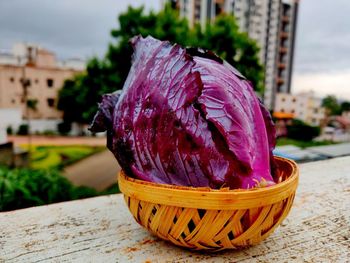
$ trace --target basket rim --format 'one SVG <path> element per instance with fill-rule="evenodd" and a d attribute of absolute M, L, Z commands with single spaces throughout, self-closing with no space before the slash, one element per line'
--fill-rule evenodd
<path fill-rule="evenodd" d="M 291 175 L 285 180 L 275 185 L 263 188 L 243 189 L 236 189 L 232 190 L 226 189 L 213 189 L 205 187 L 194 187 L 180 186 L 165 184 L 161 184 L 145 181 L 127 176 L 123 170 L 119 172 L 118 181 L 120 191 L 125 195 L 140 200 L 158 204 L 183 207 L 187 208 L 208 209 L 228 210 L 237 209 L 246 209 L 274 204 L 287 198 L 294 194 L 298 185 L 299 173 L 297 164 L 292 160 L 286 158 L 274 156 L 274 158 L 290 166 L 291 170 Z"/>

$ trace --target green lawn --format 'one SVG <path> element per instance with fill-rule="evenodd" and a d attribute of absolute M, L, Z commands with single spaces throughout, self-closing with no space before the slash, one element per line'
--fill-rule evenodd
<path fill-rule="evenodd" d="M 294 145 L 299 147 L 304 148 L 315 146 L 318 146 L 335 144 L 334 142 L 330 141 L 300 141 L 288 138 L 281 138 L 277 139 L 277 146 L 290 145 Z"/>
<path fill-rule="evenodd" d="M 101 151 L 106 148 L 102 147 L 82 146 L 78 146 L 72 145 L 74 146 L 32 146 L 31 153 L 31 168 L 36 169 L 61 169 L 66 166 L 74 163 L 93 154 Z"/>

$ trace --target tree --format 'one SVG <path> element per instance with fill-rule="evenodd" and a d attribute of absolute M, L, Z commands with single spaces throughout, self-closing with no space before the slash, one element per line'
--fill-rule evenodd
<path fill-rule="evenodd" d="M 86 72 L 66 81 L 63 86 L 59 94 L 58 108 L 64 112 L 64 122 L 69 123 L 73 122 L 84 123 L 90 123 L 97 109 L 97 102 L 102 94 L 109 93 L 122 88 L 130 68 L 131 62 L 132 49 L 128 42 L 130 38 L 139 34 L 145 37 L 150 35 L 161 40 L 167 40 L 173 43 L 177 43 L 183 46 L 196 46 L 212 50 L 235 67 L 252 82 L 258 91 L 262 90 L 263 71 L 257 56 L 259 50 L 257 44 L 244 33 L 239 32 L 237 24 L 232 16 L 219 16 L 213 24 L 207 24 L 205 31 L 198 25 L 190 30 L 187 20 L 179 17 L 179 13 L 168 5 L 163 10 L 158 13 L 151 12 L 145 15 L 143 7 L 137 8 L 129 7 L 127 11 L 119 16 L 119 28 L 111 30 L 111 34 L 115 41 L 109 45 L 108 50 L 104 58 L 101 59 L 93 58 L 88 63 Z"/>
<path fill-rule="evenodd" d="M 322 102 L 322 106 L 325 107 L 328 113 L 328 115 L 339 115 L 341 112 L 340 105 L 339 105 L 336 97 L 332 95 L 329 95 L 323 99 Z"/>
<path fill-rule="evenodd" d="M 287 136 L 292 139 L 303 141 L 310 141 L 314 138 L 320 135 L 320 128 L 316 126 L 311 126 L 298 119 L 294 119 L 291 124 L 287 126 Z"/>
<path fill-rule="evenodd" d="M 349 112 L 350 110 L 350 103 L 349 101 L 345 101 L 341 103 L 340 108 L 341 112 Z"/>
<path fill-rule="evenodd" d="M 194 29 L 194 34 L 195 36 L 189 44 L 193 46 L 197 46 L 214 51 L 218 55 L 239 70 L 246 78 L 252 82 L 256 91 L 261 92 L 263 91 L 263 68 L 259 61 L 258 54 L 259 48 L 256 42 L 249 38 L 247 34 L 239 31 L 239 28 L 233 16 L 225 15 L 219 15 L 212 24 L 207 24 L 205 32 L 204 33 L 198 24 Z"/>

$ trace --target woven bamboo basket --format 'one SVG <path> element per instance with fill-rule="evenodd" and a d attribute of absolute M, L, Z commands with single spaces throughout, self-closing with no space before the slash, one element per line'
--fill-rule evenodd
<path fill-rule="evenodd" d="M 257 244 L 269 236 L 288 214 L 293 202 L 298 182 L 298 168 L 294 161 L 283 158 L 275 157 L 277 162 L 279 183 L 271 187 L 245 190 L 238 189 L 234 190 L 185 187 L 152 183 L 128 177 L 123 171 L 119 175 L 119 186 L 129 209 L 136 221 L 155 235 L 176 245 L 196 250 L 216 250 L 241 248 Z"/>

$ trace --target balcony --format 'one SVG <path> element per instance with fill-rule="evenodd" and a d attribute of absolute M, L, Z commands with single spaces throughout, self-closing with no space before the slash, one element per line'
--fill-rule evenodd
<path fill-rule="evenodd" d="M 350 190 L 350 173 L 350 157 L 343 157 L 328 160 L 308 163 L 300 165 L 300 181 L 294 204 L 289 215 L 278 229 L 268 238 L 260 244 L 244 250 L 221 252 L 213 254 L 193 252 L 179 248 L 152 236 L 137 224 L 127 209 L 122 195 L 112 195 L 37 207 L 8 212 L 0 213 L 0 262 L 36 262 L 40 261 L 55 262 L 180 262 L 186 261 L 207 262 L 227 261 L 266 262 L 300 262 L 343 261 L 348 258 L 349 244 L 348 218 L 350 217 L 350 211 L 347 207 Z"/>
<path fill-rule="evenodd" d="M 280 47 L 279 50 L 280 53 L 283 54 L 287 53 L 288 52 L 288 48 L 282 47 Z"/>
<path fill-rule="evenodd" d="M 286 68 L 286 64 L 284 63 L 278 63 L 277 66 L 277 68 L 282 70 Z"/>
<path fill-rule="evenodd" d="M 290 35 L 286 32 L 282 31 L 281 33 L 280 31 L 280 38 L 285 39 L 287 39 L 289 36 Z"/>
<path fill-rule="evenodd" d="M 280 77 L 277 77 L 276 80 L 277 85 L 283 85 L 284 83 L 284 79 Z"/>
<path fill-rule="evenodd" d="M 283 15 L 281 19 L 281 21 L 285 23 L 289 23 L 290 21 L 290 17 L 286 15 Z"/>

